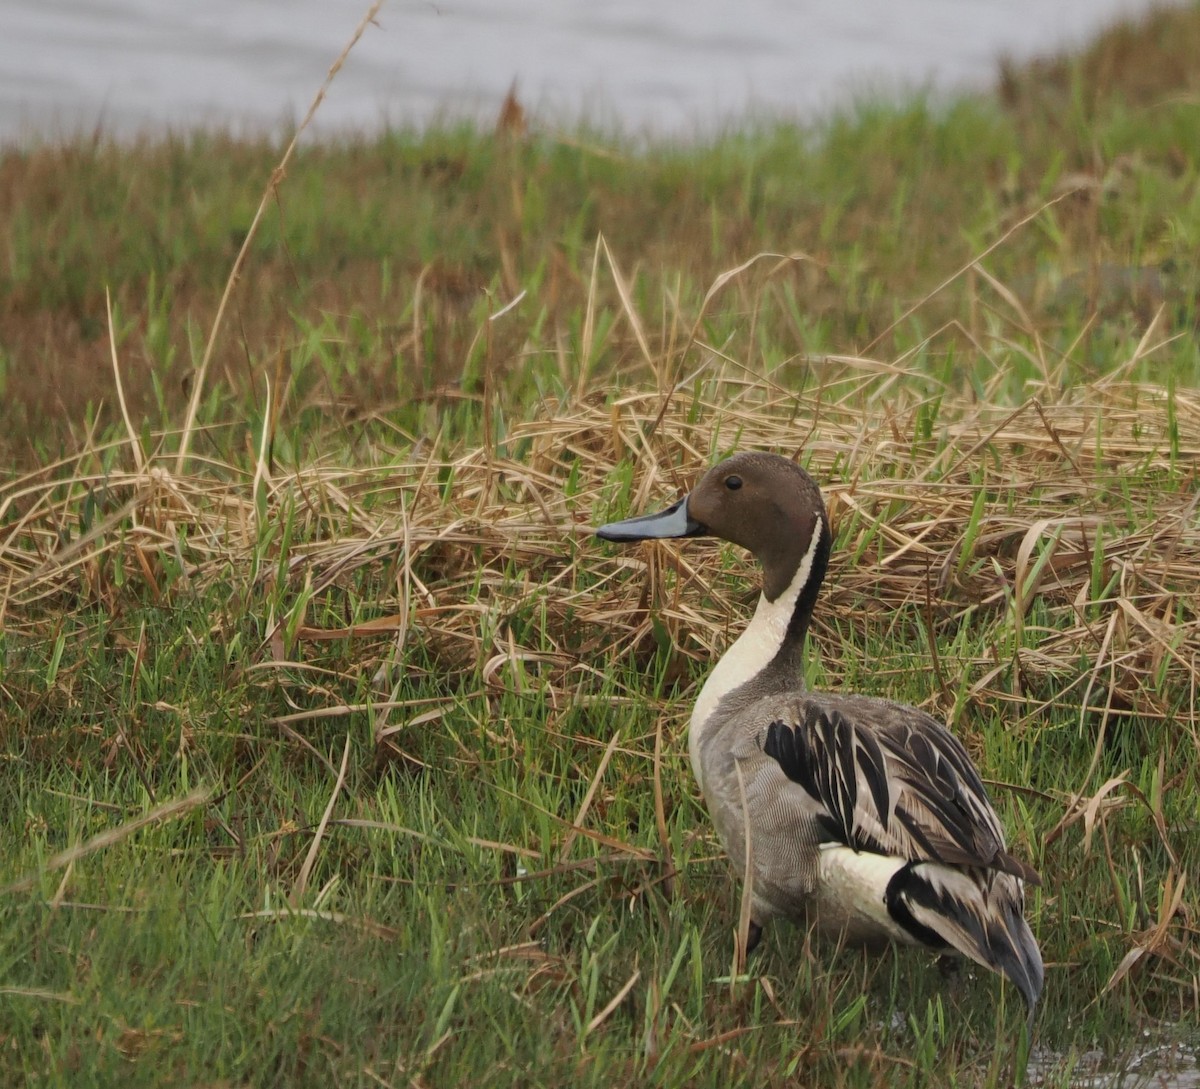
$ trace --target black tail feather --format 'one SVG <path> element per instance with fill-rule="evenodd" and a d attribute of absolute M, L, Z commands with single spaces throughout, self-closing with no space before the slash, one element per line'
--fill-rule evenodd
<path fill-rule="evenodd" d="M 919 942 L 937 951 L 950 947 L 982 965 L 1007 977 L 1018 989 L 1032 1016 L 1042 990 L 1045 970 L 1037 944 L 1023 916 L 1023 897 L 1020 884 L 1008 874 L 989 874 L 950 869 L 923 862 L 909 862 L 892 877 L 886 892 L 886 903 L 890 916 Z"/>

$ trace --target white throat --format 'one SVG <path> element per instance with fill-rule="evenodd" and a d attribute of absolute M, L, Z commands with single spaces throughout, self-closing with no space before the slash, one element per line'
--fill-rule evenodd
<path fill-rule="evenodd" d="M 719 660 L 704 684 L 695 705 L 689 727 L 689 751 L 694 773 L 703 793 L 704 779 L 700 761 L 700 743 L 722 698 L 757 675 L 775 658 L 783 644 L 800 594 L 810 578 L 816 553 L 820 543 L 823 527 L 818 522 L 808 548 L 787 589 L 774 601 L 770 601 L 762 594 L 750 623 Z"/>

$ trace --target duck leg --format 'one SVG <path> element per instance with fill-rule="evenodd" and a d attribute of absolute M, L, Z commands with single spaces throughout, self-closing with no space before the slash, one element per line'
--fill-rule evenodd
<path fill-rule="evenodd" d="M 763 926 L 750 919 L 748 928 L 747 941 L 745 950 L 747 958 L 755 949 L 758 945 L 762 937 L 763 931 Z"/>
<path fill-rule="evenodd" d="M 962 972 L 963 962 L 960 957 L 946 954 L 937 956 L 936 963 L 940 978 L 949 984 L 959 978 Z"/>

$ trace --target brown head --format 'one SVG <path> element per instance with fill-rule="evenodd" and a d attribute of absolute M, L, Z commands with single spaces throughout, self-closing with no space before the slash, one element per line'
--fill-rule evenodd
<path fill-rule="evenodd" d="M 709 470 L 689 495 L 658 514 L 638 517 L 600 527 L 595 533 L 604 540 L 622 541 L 706 535 L 717 536 L 747 548 L 763 566 L 763 593 L 773 602 L 788 588 L 817 537 L 808 578 L 799 598 L 805 626 L 826 568 L 831 540 L 826 512 L 818 487 L 806 471 L 784 457 L 770 453 L 746 452 L 734 455 Z"/>

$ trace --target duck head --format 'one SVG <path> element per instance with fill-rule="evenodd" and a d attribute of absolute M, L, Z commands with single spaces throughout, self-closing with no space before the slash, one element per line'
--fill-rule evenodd
<path fill-rule="evenodd" d="M 604 525 L 594 532 L 602 539 L 620 542 L 713 535 L 744 547 L 756 557 L 763 567 L 763 593 L 772 602 L 785 592 L 807 563 L 808 569 L 800 598 L 810 612 L 829 559 L 831 536 L 826 510 L 816 483 L 804 469 L 780 455 L 746 451 L 726 459 L 708 471 L 689 495 L 662 511 Z"/>

